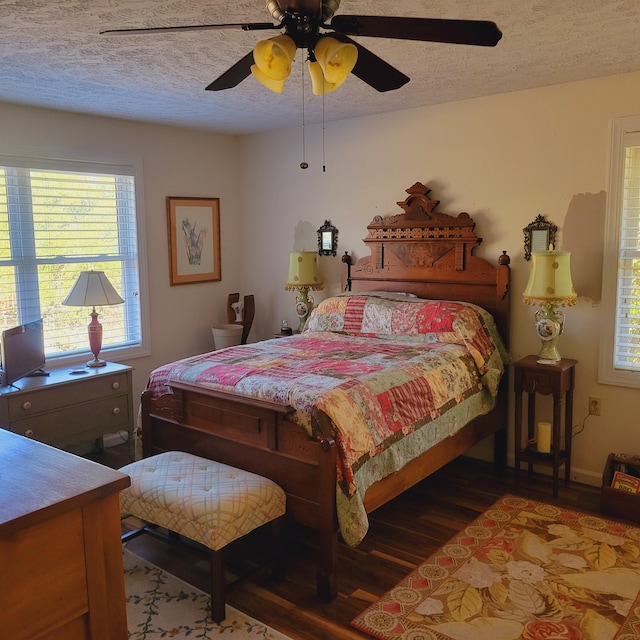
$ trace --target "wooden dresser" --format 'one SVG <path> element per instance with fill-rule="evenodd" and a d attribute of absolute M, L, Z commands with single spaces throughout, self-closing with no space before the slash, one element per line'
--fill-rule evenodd
<path fill-rule="evenodd" d="M 17 640 L 124 640 L 128 637 L 118 491 L 129 486 L 130 480 L 126 474 L 4 430 L 0 429 L 0 636 Z"/>
<path fill-rule="evenodd" d="M 132 367 L 114 363 L 107 363 L 105 367 L 95 368 L 82 367 L 75 370 L 68 367 L 50 369 L 47 377 L 29 377 L 21 379 L 12 386 L 0 387 L 0 427 L 28 437 L 63 449 L 102 438 L 105 433 L 114 433 L 124 429 L 128 432 L 130 446 L 132 451 L 134 421 L 132 395 Z"/>

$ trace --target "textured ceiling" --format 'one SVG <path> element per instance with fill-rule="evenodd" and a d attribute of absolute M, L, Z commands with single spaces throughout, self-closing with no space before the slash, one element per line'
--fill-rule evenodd
<path fill-rule="evenodd" d="M 303 54 L 299 51 L 283 94 L 272 94 L 250 76 L 234 89 L 218 92 L 204 91 L 208 84 L 252 49 L 255 42 L 278 32 L 247 32 L 237 29 L 120 36 L 99 35 L 100 30 L 213 23 L 269 22 L 271 18 L 262 0 L 0 0 L 0 101 L 55 108 L 77 112 L 185 126 L 231 133 L 248 133 L 295 125 L 303 121 L 308 124 L 322 121 L 323 99 L 311 95 L 308 79 L 303 77 Z M 353 37 L 361 44 L 412 78 L 408 84 L 398 90 L 380 94 L 352 75 L 341 88 L 324 98 L 324 121 L 347 118 L 640 70 L 640 2 L 636 0 L 483 0 L 406 0 L 391 2 L 376 0 L 343 0 L 337 14 L 392 15 L 437 18 L 494 20 L 504 34 L 496 48 Z"/>

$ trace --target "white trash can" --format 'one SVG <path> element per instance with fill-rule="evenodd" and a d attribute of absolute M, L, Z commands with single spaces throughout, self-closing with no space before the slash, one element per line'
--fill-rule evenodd
<path fill-rule="evenodd" d="M 212 333 L 214 344 L 214 349 L 220 349 L 241 344 L 243 326 L 236 324 L 224 324 L 216 327 L 212 327 Z"/>

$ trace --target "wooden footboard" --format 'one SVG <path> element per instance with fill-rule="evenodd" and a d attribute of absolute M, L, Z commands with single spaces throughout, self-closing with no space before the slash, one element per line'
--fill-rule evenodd
<path fill-rule="evenodd" d="M 211 459 L 270 478 L 282 487 L 287 495 L 287 514 L 295 521 L 318 531 L 318 593 L 324 600 L 331 600 L 337 596 L 336 563 L 338 532 L 336 512 L 336 446 L 332 440 L 312 440 L 300 427 L 287 418 L 292 408 L 277 403 L 255 400 L 197 388 L 187 384 L 174 383 L 172 393 L 153 399 L 148 391 L 142 394 L 142 430 L 143 452 L 144 457 L 170 450 L 180 450 Z"/>

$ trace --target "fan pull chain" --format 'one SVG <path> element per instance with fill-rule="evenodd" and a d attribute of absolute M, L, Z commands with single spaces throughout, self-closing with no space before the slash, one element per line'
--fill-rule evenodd
<path fill-rule="evenodd" d="M 302 152 L 303 160 L 300 164 L 300 168 L 304 170 L 308 168 L 308 164 L 306 161 L 305 131 L 305 93 L 304 89 L 305 85 L 304 78 L 304 64 L 301 65 L 302 93 Z"/>
<path fill-rule="evenodd" d="M 322 147 L 323 167 L 322 169 L 323 173 L 326 172 L 325 153 L 325 93 L 323 90 L 322 99 Z"/>

